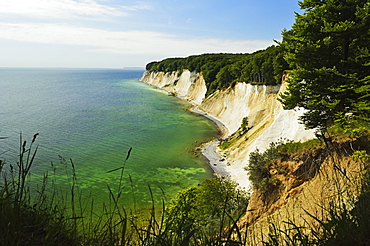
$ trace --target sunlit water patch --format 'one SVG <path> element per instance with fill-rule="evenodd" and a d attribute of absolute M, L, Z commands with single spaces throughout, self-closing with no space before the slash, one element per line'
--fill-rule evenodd
<path fill-rule="evenodd" d="M 68 189 L 72 175 L 70 159 L 72 159 L 75 167 L 79 189 L 85 194 L 90 194 L 97 201 L 105 201 L 109 193 L 107 187 L 117 191 L 122 170 L 107 172 L 123 166 L 129 149 L 133 148 L 125 165 L 123 183 L 123 202 L 129 206 L 135 202 L 137 206 L 147 206 L 151 200 L 149 185 L 155 197 L 161 197 L 163 192 L 167 198 L 173 197 L 178 191 L 199 183 L 205 178 L 211 177 L 211 173 L 204 160 L 191 154 L 191 150 L 198 144 L 216 136 L 216 130 L 213 124 L 207 120 L 186 111 L 187 104 L 158 90 L 137 81 L 143 71 L 108 70 L 16 69 L 1 68 L 0 73 L 0 136 L 9 137 L 0 141 L 0 158 L 15 165 L 19 147 L 19 136 L 22 131 L 22 139 L 30 141 L 34 133 L 39 133 L 37 141 L 39 148 L 32 173 L 36 180 L 46 172 L 56 175 L 58 185 Z M 63 157 L 66 161 L 62 163 L 59 156 Z"/>

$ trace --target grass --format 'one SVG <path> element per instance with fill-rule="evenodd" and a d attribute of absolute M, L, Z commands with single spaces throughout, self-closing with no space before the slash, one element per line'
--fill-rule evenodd
<path fill-rule="evenodd" d="M 317 139 L 315 138 L 302 143 L 303 142 L 292 142 L 292 141 L 284 143 L 279 144 L 278 148 L 276 149 L 281 153 L 290 155 L 294 154 L 297 154 L 305 152 L 309 152 L 323 147 L 323 142 L 319 139 Z"/>
<path fill-rule="evenodd" d="M 0 176 L 1 174 L 0 193 L 0 215 L 1 213 L 0 230 L 3 232 L 0 237 L 0 245 L 31 245 L 35 244 L 46 245 L 73 245 L 76 238 L 75 231 L 71 225 L 72 220 L 67 220 L 65 209 L 59 205 L 60 200 L 56 198 L 55 193 L 49 195 L 45 194 L 48 176 L 44 176 L 43 183 L 37 193 L 31 195 L 30 187 L 28 185 L 27 180 L 34 162 L 37 151 L 37 146 L 34 151 L 32 148 L 36 140 L 37 134 L 35 134 L 28 148 L 27 142 L 20 139 L 20 150 L 19 158 L 15 167 L 10 164 L 8 168 L 5 162 L 1 161 Z"/>
<path fill-rule="evenodd" d="M 61 158 L 61 162 L 70 167 L 70 187 L 68 192 L 59 192 L 56 184 L 53 180 L 53 175 L 45 174 L 40 185 L 35 187 L 29 177 L 38 149 L 36 143 L 37 133 L 29 143 L 20 138 L 19 157 L 17 163 L 13 165 L 0 161 L 0 231 L 0 245 L 165 245 L 247 245 L 247 236 L 245 228 L 240 222 L 247 205 L 247 196 L 239 191 L 233 183 L 222 179 L 207 180 L 198 186 L 181 191 L 176 198 L 168 202 L 163 198 L 160 205 L 154 200 L 151 187 L 147 186 L 152 198 L 152 206 L 146 215 L 138 215 L 136 210 L 127 210 L 122 205 L 124 186 L 129 187 L 122 179 L 132 149 L 128 150 L 126 158 L 122 161 L 122 166 L 110 171 L 121 177 L 116 187 L 107 186 L 109 194 L 102 206 L 104 213 L 95 213 L 97 204 L 91 196 L 84 196 L 80 191 L 73 161 Z M 270 245 L 369 245 L 370 225 L 370 175 L 368 171 L 364 175 L 360 196 L 349 205 L 345 202 L 332 203 L 327 210 L 328 218 L 322 219 L 310 215 L 320 226 L 316 228 L 298 226 L 292 221 L 282 222 L 291 228 L 286 230 L 271 221 L 269 236 L 261 244 Z M 281 155 L 302 153 L 324 147 L 317 139 L 302 143 L 288 143 L 271 146 L 271 151 L 265 154 L 259 153 L 255 157 L 261 158 L 262 168 L 268 168 L 266 160 L 274 159 Z M 370 158 L 366 148 L 352 151 L 352 157 L 368 170 Z M 345 176 L 345 171 L 339 173 Z"/>
<path fill-rule="evenodd" d="M 220 144 L 220 146 L 222 149 L 226 149 L 232 146 L 233 144 L 233 142 L 232 141 L 228 139 L 229 140 L 222 140 Z"/>
<path fill-rule="evenodd" d="M 170 212 L 168 204 L 163 197 L 161 207 L 156 207 L 151 188 L 149 185 L 148 190 L 152 198 L 152 205 L 147 214 L 137 216 L 136 211 L 127 211 L 122 205 L 124 184 L 122 180 L 126 164 L 129 160 L 131 148 L 121 166 L 108 172 L 115 172 L 121 177 L 116 187 L 106 186 L 110 194 L 102 205 L 104 213 L 96 213 L 96 204 L 92 196 L 84 194 L 80 191 L 73 161 L 60 158 L 63 165 L 68 165 L 70 169 L 70 186 L 69 191 L 60 192 L 52 176 L 46 173 L 39 186 L 32 185 L 35 181 L 30 178 L 30 172 L 35 162 L 38 149 L 36 145 L 37 133 L 29 143 L 20 139 L 19 157 L 16 166 L 0 161 L 0 217 L 0 230 L 5 233 L 0 233 L 0 245 L 133 245 L 245 245 L 245 239 L 237 222 L 244 213 L 247 203 L 245 199 L 236 200 L 231 198 L 231 193 L 226 195 L 222 201 L 212 202 L 221 195 L 219 190 L 215 190 L 212 196 L 198 203 L 202 203 L 219 208 L 218 213 L 214 215 L 203 214 L 204 218 L 202 224 L 196 218 L 181 224 L 177 213 Z M 217 230 L 202 226 L 211 222 L 216 225 Z M 229 201 L 236 204 L 237 210 L 230 210 Z M 228 185 L 228 181 L 221 180 L 219 189 Z M 189 213 L 188 208 L 180 208 L 183 213 Z M 231 190 L 236 192 L 235 185 Z M 238 193 L 240 198 L 245 196 Z"/>

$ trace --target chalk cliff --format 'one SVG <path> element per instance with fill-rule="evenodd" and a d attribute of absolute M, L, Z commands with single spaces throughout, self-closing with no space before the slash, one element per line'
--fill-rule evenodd
<path fill-rule="evenodd" d="M 271 164 L 269 171 L 278 184 L 266 195 L 258 189 L 254 191 L 249 202 L 246 214 L 239 222 L 239 227 L 246 236 L 248 245 L 262 245 L 269 240 L 279 240 L 276 244 L 285 245 L 288 240 L 298 235 L 307 235 L 310 240 L 318 233 L 322 233 L 320 221 L 324 221 L 332 215 L 330 209 L 336 208 L 335 212 L 353 210 L 362 204 L 359 200 L 363 183 L 368 167 L 365 161 L 355 160 L 352 156 L 353 152 L 368 146 L 368 138 L 344 138 L 331 142 L 330 147 L 318 145 L 311 149 L 285 156 Z M 205 83 L 201 74 L 185 71 L 181 74 L 176 72 L 170 73 L 144 73 L 141 81 L 154 85 L 193 103 L 201 113 L 214 120 L 222 122 L 227 129 L 224 135 L 219 141 L 215 141 L 204 147 L 203 153 L 210 161 L 211 166 L 220 174 L 228 175 L 242 187 L 251 188 L 248 178 L 248 174 L 244 169 L 248 164 L 250 153 L 258 149 L 262 152 L 269 147 L 270 143 L 286 139 L 297 141 L 305 141 L 315 137 L 313 130 L 305 130 L 298 120 L 299 116 L 303 114 L 303 109 L 284 110 L 278 100 L 279 94 L 287 90 L 284 77 L 281 85 L 271 86 L 246 84 L 242 82 L 238 83 L 234 87 L 215 92 L 208 97 Z M 248 117 L 248 125 L 241 128 L 244 117 Z"/>
<path fill-rule="evenodd" d="M 202 111 L 213 118 L 222 122 L 228 130 L 226 135 L 228 143 L 222 148 L 218 147 L 217 152 L 222 156 L 226 157 L 226 161 L 210 164 L 217 165 L 223 165 L 223 169 L 226 174 L 239 183 L 241 187 L 250 188 L 250 184 L 248 179 L 247 172 L 243 169 L 248 165 L 249 153 L 258 149 L 261 151 L 265 150 L 271 142 L 276 142 L 282 139 L 287 139 L 297 141 L 304 141 L 314 137 L 314 132 L 311 130 L 305 130 L 303 125 L 298 122 L 298 117 L 304 112 L 300 109 L 292 110 L 284 110 L 281 104 L 277 99 L 280 93 L 286 91 L 286 82 L 275 86 L 257 85 L 253 85 L 242 82 L 236 84 L 235 87 L 216 92 L 206 97 L 207 90 L 205 82 L 201 74 L 184 70 L 181 74 L 178 72 L 171 72 L 167 73 L 161 72 L 155 73 L 146 71 L 143 75 L 140 81 L 147 83 L 165 90 L 196 105 L 198 109 Z M 251 129 L 242 134 L 238 131 L 244 117 L 248 117 L 248 127 Z"/>
<path fill-rule="evenodd" d="M 140 80 L 141 81 L 152 85 L 165 90 L 179 97 L 187 100 L 197 105 L 201 104 L 205 97 L 207 90 L 205 82 L 203 78 L 200 74 L 192 72 L 186 70 L 181 73 L 177 72 L 171 72 L 165 73 L 163 72 L 153 73 L 146 71 Z"/>

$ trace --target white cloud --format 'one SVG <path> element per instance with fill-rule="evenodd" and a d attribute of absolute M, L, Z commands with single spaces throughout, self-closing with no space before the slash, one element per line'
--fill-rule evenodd
<path fill-rule="evenodd" d="M 106 53 L 127 54 L 159 54 L 165 56 L 185 56 L 193 54 L 222 52 L 227 53 L 241 53 L 252 52 L 259 49 L 265 48 L 273 43 L 273 41 L 259 40 L 235 40 L 221 39 L 199 38 L 181 38 L 176 36 L 163 33 L 147 31 L 111 31 L 99 29 L 74 26 L 62 24 L 28 24 L 0 23 L 0 39 L 12 40 L 16 41 L 48 44 L 73 45 L 85 46 L 90 51 Z"/>
<path fill-rule="evenodd" d="M 130 11 L 141 9 L 147 9 L 151 8 L 143 3 L 133 6 L 119 6 L 113 7 L 100 4 L 92 0 L 82 0 L 78 1 L 74 0 L 0 0 L 0 16 L 9 16 L 28 17 L 37 18 L 60 19 L 72 19 L 84 17 L 93 18 L 101 18 L 115 16 L 121 16 L 125 15 Z"/>
<path fill-rule="evenodd" d="M 138 1 L 135 5 L 129 6 L 121 6 L 119 7 L 125 10 L 133 11 L 142 10 L 152 10 L 153 8 L 148 4 L 144 2 Z"/>

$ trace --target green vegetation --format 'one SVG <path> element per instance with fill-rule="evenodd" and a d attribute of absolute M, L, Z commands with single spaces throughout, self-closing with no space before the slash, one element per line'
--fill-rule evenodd
<path fill-rule="evenodd" d="M 312 151 L 323 147 L 323 142 L 319 139 L 312 139 L 305 142 L 298 142 L 288 141 L 284 143 L 280 143 L 277 147 L 278 152 L 282 154 L 289 154 L 287 155 L 301 153 Z"/>
<path fill-rule="evenodd" d="M 153 72 L 162 72 L 183 71 L 185 68 L 192 72 L 201 72 L 205 80 L 207 88 L 207 93 L 210 94 L 216 90 L 226 88 L 235 85 L 236 82 L 243 82 L 261 84 L 269 84 L 273 85 L 281 83 L 281 78 L 285 70 L 289 67 L 283 58 L 283 54 L 279 46 L 271 46 L 264 50 L 257 51 L 251 54 L 207 54 L 191 56 L 184 58 L 169 58 L 159 62 L 152 62 L 146 65 L 146 70 Z"/>
<path fill-rule="evenodd" d="M 301 142 L 285 141 L 287 142 L 280 141 L 276 143 L 270 143 L 270 146 L 265 151 L 261 153 L 258 149 L 250 153 L 249 165 L 244 169 L 249 172 L 249 179 L 251 182 L 253 188 L 259 190 L 263 196 L 265 196 L 276 190 L 280 184 L 280 182 L 276 177 L 277 174 L 285 174 L 286 172 L 285 168 L 281 164 L 282 160 L 292 159 L 296 156 L 303 153 L 307 155 L 311 152 L 320 149 L 325 148 L 322 140 L 317 139 L 313 139 L 302 143 Z M 272 173 L 271 170 L 275 170 L 274 176 Z"/>
<path fill-rule="evenodd" d="M 269 147 L 265 152 L 261 153 L 258 149 L 250 154 L 249 165 L 244 169 L 249 172 L 249 179 L 251 182 L 253 189 L 259 189 L 263 195 L 274 189 L 272 188 L 277 185 L 277 180 L 271 175 L 270 170 L 270 165 L 272 164 L 273 160 L 281 158 L 281 157 L 278 151 L 278 143 L 271 143 Z"/>
<path fill-rule="evenodd" d="M 370 127 L 360 135 L 353 137 L 352 132 L 349 128 L 343 129 L 338 124 L 329 129 L 331 141 L 327 142 L 317 139 L 310 140 L 302 143 L 290 142 L 272 143 L 268 149 L 262 153 L 257 150 L 250 155 L 250 162 L 248 170 L 250 174 L 250 179 L 254 188 L 259 190 L 262 195 L 262 201 L 268 203 L 268 199 L 284 189 L 280 181 L 290 177 L 300 175 L 297 179 L 304 177 L 313 178 L 318 171 L 325 172 L 320 168 L 322 160 L 317 163 L 319 159 L 324 160 L 327 156 L 332 162 L 333 170 L 328 171 L 334 173 L 330 182 L 334 183 L 333 193 L 326 205 L 317 204 L 322 207 L 327 216 L 322 218 L 316 213 L 312 214 L 306 211 L 301 211 L 312 218 L 313 222 L 305 222 L 304 226 L 296 224 L 292 221 L 270 222 L 268 237 L 263 240 L 263 245 L 275 246 L 282 245 L 321 245 L 325 246 L 338 245 L 369 245 L 370 225 L 370 149 L 369 145 L 370 133 Z M 339 164 L 342 157 L 351 157 L 356 161 L 360 171 L 356 171 L 352 174 L 346 170 L 348 164 L 344 161 L 343 166 Z M 283 169 L 289 163 L 293 161 L 302 165 L 292 173 Z M 344 190 L 343 180 L 347 181 L 352 190 Z M 353 177 L 360 177 L 359 182 L 354 181 Z M 360 192 L 359 196 L 354 195 L 354 191 Z M 324 176 L 329 175 L 324 172 Z M 315 171 L 310 175 L 309 173 Z"/>
<path fill-rule="evenodd" d="M 232 147 L 233 142 L 229 140 L 231 139 L 229 138 L 226 139 L 221 141 L 220 142 L 220 146 L 222 149 L 226 149 L 230 147 L 231 145 Z"/>
<path fill-rule="evenodd" d="M 238 130 L 232 134 L 232 135 L 225 139 L 221 139 L 220 142 L 219 146 L 223 149 L 226 149 L 230 147 L 236 143 L 240 138 L 242 136 L 248 132 L 252 127 L 249 127 L 249 122 L 248 117 L 244 117 L 242 120 L 242 123 Z M 249 139 L 247 138 L 243 139 L 246 141 Z"/>
<path fill-rule="evenodd" d="M 218 231 L 220 226 L 217 222 L 209 223 L 210 221 L 221 218 L 221 215 L 225 213 L 225 212 L 231 216 L 237 214 L 239 215 L 244 213 L 248 202 L 246 193 L 238 188 L 237 184 L 234 182 L 221 179 L 207 179 L 196 187 L 191 187 L 178 193 L 177 197 L 170 202 L 166 210 L 166 220 L 173 220 L 174 224 L 178 225 L 182 223 L 190 223 L 194 226 L 205 227 L 210 226 L 215 227 Z"/>
<path fill-rule="evenodd" d="M 370 122 L 356 119 L 354 118 L 346 118 L 348 119 L 337 120 L 335 124 L 331 125 L 328 129 L 328 133 L 334 137 L 341 138 L 359 138 L 363 136 L 369 136 L 370 134 Z"/>
<path fill-rule="evenodd" d="M 176 198 L 168 202 L 162 201 L 162 207 L 158 209 L 152 195 L 152 205 L 148 213 L 142 214 L 138 211 L 127 211 L 122 205 L 124 184 L 122 180 L 125 166 L 129 158 L 131 149 L 128 152 L 122 166 L 110 171 L 120 173 L 121 180 L 116 187 L 106 186 L 110 194 L 103 206 L 104 213 L 96 213 L 96 204 L 92 197 L 80 193 L 73 162 L 61 158 L 62 166 L 68 166 L 71 170 L 69 179 L 71 187 L 69 191 L 60 191 L 52 176 L 46 173 L 40 185 L 34 186 L 35 182 L 30 175 L 31 170 L 35 163 L 37 150 L 34 146 L 36 139 L 37 133 L 30 144 L 21 140 L 20 152 L 17 164 L 13 166 L 1 160 L 0 171 L 1 178 L 0 185 L 0 228 L 3 232 L 0 236 L 0 245 L 110 245 L 240 245 L 245 245 L 245 240 L 237 223 L 239 219 L 245 212 L 248 201 L 248 196 L 237 188 L 235 183 L 221 179 L 212 179 L 206 180 L 197 187 L 192 187 L 179 193 Z M 147 191 L 152 194 L 150 186 Z"/>
<path fill-rule="evenodd" d="M 248 117 L 244 117 L 242 120 L 242 123 L 239 129 L 239 134 L 242 135 L 249 131 L 252 128 L 250 127 L 249 126 L 249 122 Z"/>
<path fill-rule="evenodd" d="M 27 182 L 34 160 L 37 150 L 32 151 L 32 146 L 36 141 L 37 133 L 31 142 L 30 147 L 27 147 L 27 141 L 21 142 L 19 159 L 16 166 L 10 165 L 8 167 L 4 161 L 0 161 L 0 173 L 1 177 L 0 186 L 0 229 L 2 232 L 0 238 L 0 245 L 75 245 L 74 241 L 76 237 L 75 231 L 72 228 L 73 224 L 73 220 L 66 220 L 66 212 L 64 208 L 60 206 L 60 198 L 54 193 L 46 195 L 47 177 L 46 173 L 42 184 L 39 188 L 39 192 L 31 195 L 31 192 Z"/>
<path fill-rule="evenodd" d="M 181 239 L 182 245 L 198 245 L 201 240 L 203 245 L 214 244 L 222 244 L 222 242 L 230 242 L 240 243 L 244 241 L 237 224 L 236 224 L 240 218 L 245 213 L 248 202 L 248 197 L 246 193 L 238 189 L 237 184 L 233 182 L 222 179 L 207 179 L 196 187 L 191 187 L 178 193 L 177 197 L 169 203 L 165 211 L 165 216 L 164 225 L 172 234 Z M 232 240 L 233 233 L 237 233 L 237 238 Z M 181 245 L 174 242 L 170 245 Z M 214 235 L 211 237 L 208 235 Z"/>
<path fill-rule="evenodd" d="M 350 117 L 354 119 L 369 121 L 370 115 L 370 6 L 369 0 L 331 0 L 321 1 L 306 0 L 298 2 L 304 14 L 296 14 L 296 20 L 291 30 L 284 30 L 281 46 L 285 53 L 285 58 L 293 70 L 290 72 L 289 89 L 282 97 L 282 101 L 286 109 L 291 109 L 297 106 L 304 107 L 307 111 L 301 119 L 308 128 L 319 128 L 324 130 L 338 120 L 345 120 Z"/>

